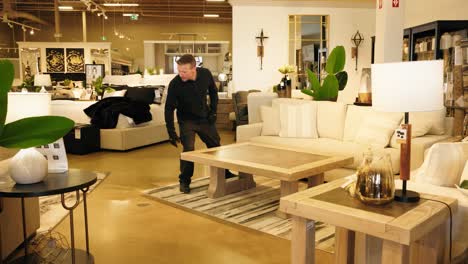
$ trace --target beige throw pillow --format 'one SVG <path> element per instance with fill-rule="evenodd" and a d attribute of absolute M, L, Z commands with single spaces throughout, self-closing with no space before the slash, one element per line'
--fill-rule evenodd
<path fill-rule="evenodd" d="M 456 184 L 459 184 L 460 180 L 468 155 L 468 143 L 463 142 L 459 143 L 436 143 L 430 148 L 426 157 L 423 163 L 415 175 L 414 178 L 416 182 L 429 183 L 434 185 L 452 187 Z"/>
<path fill-rule="evenodd" d="M 401 115 L 395 114 L 385 114 L 378 112 L 374 112 L 368 116 L 362 123 L 359 128 L 355 138 L 354 142 L 361 144 L 370 145 L 374 147 L 383 148 L 388 146 L 393 133 L 400 123 L 401 119 Z"/>
<path fill-rule="evenodd" d="M 260 107 L 260 111 L 262 122 L 263 122 L 262 127 L 261 135 L 264 136 L 278 136 L 280 132 L 280 125 L 279 110 L 276 108 L 271 107 L 267 106 L 262 106 Z"/>
<path fill-rule="evenodd" d="M 310 138 L 318 138 L 316 122 L 317 109 L 316 105 L 312 102 L 305 102 L 298 104 L 279 104 L 280 122 L 280 137 Z"/>

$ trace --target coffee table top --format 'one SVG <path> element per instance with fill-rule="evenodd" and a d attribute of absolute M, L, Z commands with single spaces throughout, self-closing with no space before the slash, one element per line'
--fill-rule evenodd
<path fill-rule="evenodd" d="M 450 198 L 432 195 L 421 194 L 421 200 L 417 203 L 412 204 L 408 203 L 392 202 L 390 204 L 379 206 L 372 206 L 363 204 L 355 198 L 351 197 L 341 186 L 347 183 L 348 179 L 339 179 L 281 198 L 280 203 L 280 210 L 288 214 L 326 223 L 363 233 L 372 235 L 384 239 L 407 245 L 420 238 L 429 231 L 442 223 L 447 219 L 449 212 L 446 206 L 439 202 L 428 200 L 429 199 L 445 202 L 451 207 L 453 213 L 457 211 L 457 200 Z"/>
<path fill-rule="evenodd" d="M 349 164 L 353 162 L 353 157 L 349 156 L 334 156 L 334 157 L 315 154 L 310 152 L 289 148 L 247 142 L 222 146 L 220 147 L 181 153 L 181 159 L 201 163 L 207 165 L 249 173 L 283 180 L 292 181 L 317 174 Z"/>

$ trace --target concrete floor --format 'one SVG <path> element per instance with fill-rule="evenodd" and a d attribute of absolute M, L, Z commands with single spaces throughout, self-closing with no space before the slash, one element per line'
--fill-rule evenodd
<path fill-rule="evenodd" d="M 213 263 L 259 264 L 290 263 L 290 242 L 283 239 L 221 223 L 145 198 L 141 194 L 142 190 L 164 185 L 178 181 L 179 155 L 182 146 L 177 149 L 166 142 L 127 152 L 116 152 L 104 151 L 82 156 L 68 155 L 70 167 L 111 172 L 106 180 L 90 194 L 88 201 L 88 210 L 90 226 L 90 247 L 97 263 L 202 263 L 206 264 Z M 81 203 L 75 211 L 75 228 L 76 244 L 78 248 L 85 249 L 83 222 L 83 207 Z M 54 229 L 69 238 L 69 218 L 67 218 Z M 221 131 L 222 144 L 234 143 L 234 134 L 230 131 Z M 317 263 L 327 263 L 331 260 L 329 254 L 318 253 Z M 195 177 L 201 177 L 201 166 L 195 166 Z M 203 148 L 204 144 L 198 139 L 196 148 Z"/>

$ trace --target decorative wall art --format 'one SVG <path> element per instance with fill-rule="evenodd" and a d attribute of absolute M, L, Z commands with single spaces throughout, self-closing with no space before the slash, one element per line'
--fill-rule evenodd
<path fill-rule="evenodd" d="M 64 49 L 62 48 L 46 48 L 46 56 L 47 72 L 51 73 L 56 72 L 64 72 L 65 70 Z"/>
<path fill-rule="evenodd" d="M 86 67 L 85 71 L 86 73 L 86 84 L 92 84 L 92 82 L 96 80 L 99 77 L 104 77 L 105 73 L 105 68 L 104 64 L 87 64 L 85 65 Z"/>
<path fill-rule="evenodd" d="M 67 72 L 71 73 L 84 72 L 84 49 L 80 48 L 67 48 L 66 51 L 66 58 Z"/>

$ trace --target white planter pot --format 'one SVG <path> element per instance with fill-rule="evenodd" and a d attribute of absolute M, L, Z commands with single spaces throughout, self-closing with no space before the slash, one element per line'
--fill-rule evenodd
<path fill-rule="evenodd" d="M 16 183 L 21 184 L 29 184 L 36 183 L 42 181 L 48 172 L 48 163 L 46 158 L 39 152 L 35 148 L 21 149 L 11 160 L 9 166 L 9 172 L 10 176 Z"/>

